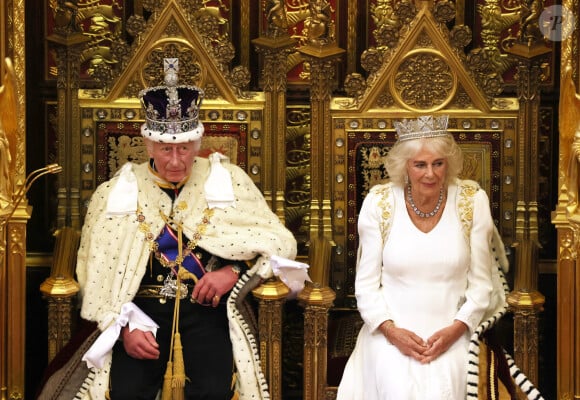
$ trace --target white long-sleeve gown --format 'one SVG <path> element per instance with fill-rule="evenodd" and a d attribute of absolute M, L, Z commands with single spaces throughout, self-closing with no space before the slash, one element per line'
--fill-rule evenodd
<path fill-rule="evenodd" d="M 380 205 L 380 196 L 371 192 L 363 204 L 359 217 L 360 252 L 355 284 L 358 308 L 364 321 L 355 349 L 345 369 L 338 393 L 338 400 L 365 400 L 464 399 L 466 395 L 468 346 L 471 332 L 477 327 L 488 305 L 492 288 L 489 246 L 493 228 L 487 195 L 480 189 L 475 196 L 473 221 L 469 243 L 464 236 L 457 206 L 457 185 L 449 185 L 446 205 L 439 223 L 428 233 L 421 232 L 412 222 L 405 207 L 403 188 L 393 187 L 394 206 L 389 236 L 383 248 L 380 226 L 383 210 Z M 409 329 L 425 339 L 457 319 L 465 322 L 470 328 L 450 349 L 431 363 L 423 365 L 399 352 L 377 328 L 386 319 L 392 319 L 398 327 Z"/>

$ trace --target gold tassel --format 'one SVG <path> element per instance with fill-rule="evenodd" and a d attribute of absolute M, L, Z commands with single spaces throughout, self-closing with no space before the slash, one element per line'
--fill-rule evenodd
<path fill-rule="evenodd" d="M 164 377 L 164 381 L 162 391 L 162 395 L 161 400 L 172 400 L 172 391 L 171 387 L 172 377 L 173 364 L 171 360 L 169 362 L 168 360 L 166 371 Z"/>
<path fill-rule="evenodd" d="M 232 372 L 232 377 L 231 388 L 233 392 L 233 396 L 232 396 L 231 400 L 239 400 L 239 394 L 236 388 L 237 379 L 238 377 L 235 371 Z"/>
<path fill-rule="evenodd" d="M 184 399 L 184 388 L 186 379 L 185 372 L 183 355 L 181 338 L 179 332 L 176 332 L 174 336 L 173 358 L 174 362 L 173 367 L 173 376 L 172 380 L 173 396 L 173 400 L 180 400 Z"/>
<path fill-rule="evenodd" d="M 235 377 L 236 375 L 234 373 L 234 377 L 232 381 L 232 385 L 233 395 L 231 399 L 232 400 L 239 400 L 239 394 L 237 390 L 236 391 L 235 383 L 236 379 Z"/>

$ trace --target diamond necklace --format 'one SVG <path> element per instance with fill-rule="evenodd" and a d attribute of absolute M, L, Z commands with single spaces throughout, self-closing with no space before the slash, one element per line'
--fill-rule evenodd
<path fill-rule="evenodd" d="M 429 213 L 425 213 L 418 209 L 413 199 L 411 189 L 411 185 L 407 185 L 407 198 L 411 207 L 415 214 L 422 218 L 427 218 L 435 216 L 439 212 L 443 199 L 443 188 L 441 188 L 438 200 L 436 205 L 434 209 Z"/>

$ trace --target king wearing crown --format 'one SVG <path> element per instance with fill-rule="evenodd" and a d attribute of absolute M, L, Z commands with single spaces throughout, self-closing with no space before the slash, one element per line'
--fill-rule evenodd
<path fill-rule="evenodd" d="M 103 400 L 107 394 L 112 399 L 157 398 L 160 394 L 163 399 L 231 399 L 234 395 L 241 399 L 269 399 L 267 383 L 260 367 L 257 342 L 239 306 L 243 306 L 243 296 L 263 280 L 272 276 L 271 256 L 292 260 L 296 254 L 296 241 L 270 208 L 258 188 L 242 169 L 228 163 L 225 156 L 214 152 L 209 159 L 198 157 L 204 129 L 198 115 L 204 92 L 196 86 L 178 86 L 178 59 L 166 59 L 165 64 L 165 85 L 143 90 L 139 95 L 146 117 L 141 131 L 151 160 L 142 164 L 126 163 L 117 175 L 97 188 L 91 199 L 82 232 L 77 268 L 82 297 L 81 317 L 97 324 L 101 335 L 82 357 L 90 371 L 76 398 Z"/>

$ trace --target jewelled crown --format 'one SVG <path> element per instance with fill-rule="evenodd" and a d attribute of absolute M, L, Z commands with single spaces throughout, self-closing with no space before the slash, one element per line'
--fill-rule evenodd
<path fill-rule="evenodd" d="M 199 111 L 204 95 L 204 91 L 195 86 L 177 85 L 178 79 L 179 66 L 177 58 L 165 58 L 164 63 L 164 81 L 166 85 L 148 88 L 141 91 L 139 97 L 146 114 L 146 122 L 142 125 L 141 132 L 143 136 L 157 142 L 168 143 L 182 143 L 196 140 L 201 138 L 204 132 L 203 124 L 199 120 Z"/>
<path fill-rule="evenodd" d="M 409 120 L 405 119 L 399 122 L 395 122 L 394 126 L 397 132 L 399 142 L 416 139 L 425 138 L 437 137 L 449 135 L 447 128 L 449 116 L 447 115 L 443 115 L 441 116 L 421 116 L 415 120 Z"/>

